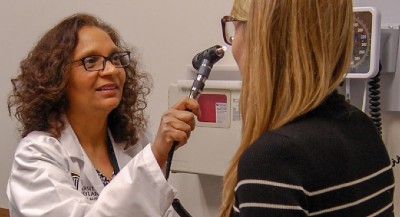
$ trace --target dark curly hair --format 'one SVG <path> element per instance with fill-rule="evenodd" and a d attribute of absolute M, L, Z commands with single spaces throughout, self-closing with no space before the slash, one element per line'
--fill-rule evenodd
<path fill-rule="evenodd" d="M 71 56 L 78 42 L 78 31 L 85 26 L 94 26 L 99 28 L 106 32 L 120 49 L 130 51 L 133 53 L 133 49 L 128 47 L 122 40 L 118 33 L 109 25 L 98 18 L 89 14 L 79 13 L 66 18 L 47 32 L 39 41 L 35 47 L 31 50 L 26 58 L 21 61 L 20 66 L 20 72 L 16 78 L 11 79 L 13 87 L 12 92 L 8 98 L 8 107 L 9 115 L 12 116 L 12 108 L 15 107 L 15 116 L 20 123 L 19 129 L 22 137 L 24 137 L 32 131 L 46 131 L 56 138 L 60 137 L 62 131 L 65 127 L 63 117 L 68 107 L 68 103 L 66 95 L 66 90 L 69 78 Z M 147 106 L 146 96 L 150 93 L 151 83 L 151 79 L 148 73 L 139 71 L 138 62 L 135 58 L 134 54 L 129 66 L 125 68 L 126 80 L 123 89 L 123 95 L 120 104 L 108 115 L 108 126 L 116 142 L 127 142 L 127 146 L 134 145 L 138 139 L 138 132 L 146 127 L 147 121 L 145 117 L 144 110 Z"/>

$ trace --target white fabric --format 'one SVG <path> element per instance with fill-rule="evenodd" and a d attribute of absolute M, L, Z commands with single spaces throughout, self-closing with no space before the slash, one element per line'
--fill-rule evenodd
<path fill-rule="evenodd" d="M 120 171 L 105 188 L 91 162 L 83 150 L 77 138 L 70 125 L 68 125 L 58 140 L 44 132 L 32 132 L 21 140 L 16 151 L 13 165 L 7 188 L 7 194 L 10 204 L 10 217 L 79 217 L 83 216 L 90 217 L 108 217 L 112 216 L 121 217 L 138 217 L 177 216 L 170 206 L 176 194 L 176 190 L 167 182 L 151 150 L 151 146 L 144 135 L 139 143 L 128 150 L 124 150 L 124 144 L 117 144 L 110 135 Z"/>

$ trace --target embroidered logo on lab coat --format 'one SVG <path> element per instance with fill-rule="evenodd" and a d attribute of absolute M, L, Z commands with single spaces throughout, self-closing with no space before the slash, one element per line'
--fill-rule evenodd
<path fill-rule="evenodd" d="M 96 190 L 93 186 L 83 186 L 81 190 L 82 193 L 87 199 L 91 201 L 95 201 L 97 200 L 99 195 Z"/>
<path fill-rule="evenodd" d="M 77 191 L 79 186 L 79 181 L 80 177 L 79 175 L 73 172 L 71 172 L 71 176 L 74 183 L 74 185 L 76 189 Z"/>

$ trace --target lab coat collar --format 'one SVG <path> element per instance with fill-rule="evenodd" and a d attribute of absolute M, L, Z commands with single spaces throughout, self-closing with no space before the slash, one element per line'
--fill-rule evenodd
<path fill-rule="evenodd" d="M 110 130 L 108 130 L 108 133 L 111 143 L 112 144 L 119 168 L 120 169 L 126 165 L 134 156 L 131 156 L 129 150 L 124 150 L 125 144 L 123 143 L 116 143 L 113 138 Z"/>
<path fill-rule="evenodd" d="M 70 124 L 67 121 L 65 128 L 62 132 L 60 139 L 59 137 L 60 142 L 65 148 L 67 152 L 71 159 L 74 158 L 83 161 L 84 159 L 84 151 L 81 146 L 79 141 L 76 136 Z"/>
<path fill-rule="evenodd" d="M 90 182 L 95 189 L 98 194 L 103 190 L 104 186 L 99 177 L 95 168 L 83 149 L 71 126 L 68 122 L 65 122 L 65 129 L 62 133 L 60 138 L 60 142 L 65 148 L 72 161 L 77 162 L 80 170 L 76 171 L 81 178 L 86 179 Z M 74 170 L 78 170 L 75 167 Z"/>
<path fill-rule="evenodd" d="M 86 175 L 86 177 L 91 183 L 96 190 L 98 194 L 103 190 L 104 186 L 99 177 L 95 168 L 82 147 L 76 135 L 68 121 L 66 119 L 65 124 L 65 129 L 62 133 L 60 138 L 60 142 L 65 148 L 65 149 L 72 160 L 78 163 L 81 172 L 78 171 L 80 176 Z M 114 149 L 118 164 L 120 169 L 128 163 L 133 157 L 129 155 L 129 151 L 124 151 L 124 144 L 116 144 L 112 136 L 110 131 L 108 131 L 109 136 Z"/>
<path fill-rule="evenodd" d="M 65 129 L 62 133 L 60 139 L 59 139 L 61 143 L 65 148 L 70 157 L 73 158 L 83 161 L 86 154 L 81 145 L 75 133 L 72 128 L 67 119 L 65 119 Z M 116 155 L 118 163 L 121 167 L 125 165 L 133 156 L 130 155 L 131 149 L 131 148 L 124 150 L 125 144 L 121 143 L 115 143 L 114 139 L 111 133 L 108 129 L 108 134 L 111 142 L 113 146 L 114 151 Z"/>

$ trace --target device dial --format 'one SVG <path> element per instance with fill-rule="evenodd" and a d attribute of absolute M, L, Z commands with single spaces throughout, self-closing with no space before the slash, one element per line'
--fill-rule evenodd
<path fill-rule="evenodd" d="M 354 20 L 354 38 L 353 57 L 351 63 L 351 68 L 356 68 L 362 65 L 367 58 L 368 58 L 370 51 L 370 31 L 365 23 L 359 17 L 355 17 Z"/>

